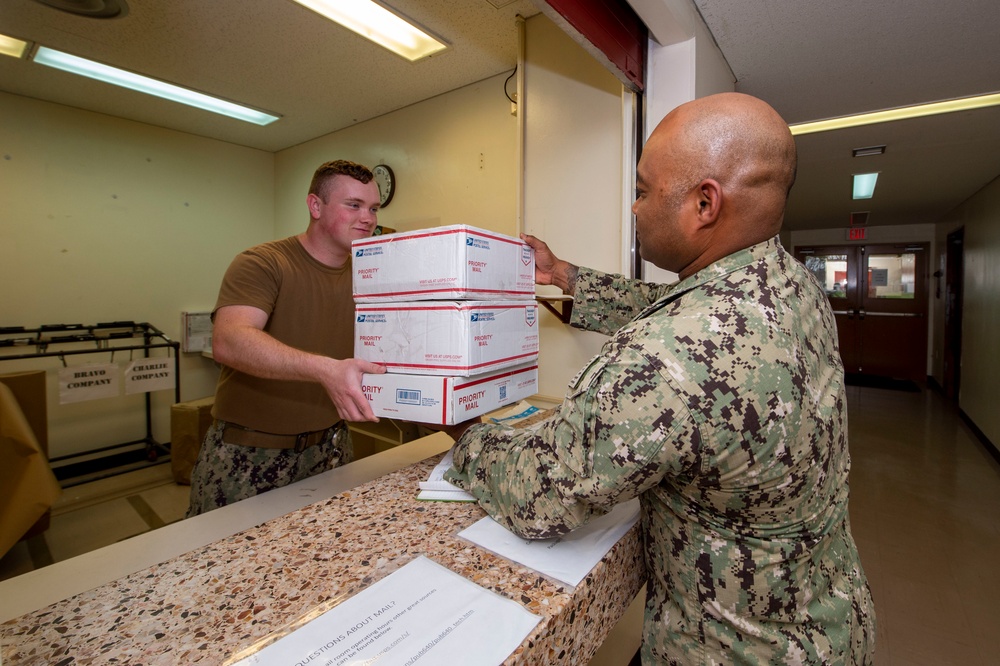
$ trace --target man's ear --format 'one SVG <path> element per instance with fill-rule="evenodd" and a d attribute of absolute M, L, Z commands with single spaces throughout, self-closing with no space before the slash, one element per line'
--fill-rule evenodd
<path fill-rule="evenodd" d="M 705 179 L 698 184 L 696 194 L 697 198 L 696 200 L 698 208 L 697 215 L 700 226 L 708 226 L 713 224 L 718 218 L 721 212 L 722 198 L 722 187 L 720 183 L 713 179 Z"/>
<path fill-rule="evenodd" d="M 318 219 L 320 215 L 320 205 L 322 204 L 322 200 L 315 194 L 311 193 L 307 195 L 307 205 L 311 219 Z"/>

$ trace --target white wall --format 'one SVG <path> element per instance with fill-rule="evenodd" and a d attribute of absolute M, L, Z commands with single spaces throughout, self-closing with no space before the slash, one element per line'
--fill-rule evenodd
<path fill-rule="evenodd" d="M 735 91 L 735 79 L 729 67 L 704 24 L 690 3 L 683 0 L 632 0 L 634 4 L 651 30 L 662 42 L 651 39 L 648 46 L 647 76 L 644 135 L 647 139 L 657 125 L 671 110 L 684 103 L 712 94 Z M 643 261 L 642 278 L 647 281 L 667 283 L 675 281 L 678 275 Z"/>
<path fill-rule="evenodd" d="M 469 224 L 514 236 L 516 232 L 515 192 L 516 174 L 516 122 L 503 88 L 509 72 L 276 153 L 276 193 L 275 214 L 277 235 L 283 237 L 301 232 L 308 223 L 305 199 L 313 172 L 323 162 L 335 159 L 348 159 L 372 166 L 383 162 L 392 168 L 398 184 L 394 198 L 379 215 L 379 224 L 403 231 L 453 224 Z"/>
<path fill-rule="evenodd" d="M 939 240 L 943 246 L 947 233 L 964 226 L 964 244 L 963 315 L 959 406 L 996 447 L 1000 447 L 1000 412 L 997 408 L 997 396 L 1000 391 L 1000 284 L 1000 178 L 997 178 L 951 213 L 939 227 Z M 941 320 L 935 328 L 943 329 L 943 306 L 937 316 Z"/>
<path fill-rule="evenodd" d="M 271 237 L 273 230 L 273 159 L 272 154 L 0 92 L 0 285 L 0 326 L 37 327 L 44 324 L 94 323 L 121 320 L 151 323 L 179 341 L 180 311 L 212 309 L 223 270 L 238 250 Z M 143 400 L 135 396 L 59 406 L 56 374 L 60 361 L 53 358 L 0 363 L 0 373 L 39 368 L 49 370 L 50 455 L 57 456 L 140 438 L 145 435 Z M 197 354 L 182 354 L 181 383 L 183 401 L 213 394 L 217 375 L 214 364 Z M 169 441 L 169 406 L 173 401 L 173 391 L 155 393 L 154 435 L 162 441 Z M 66 357 L 69 364 L 111 361 L 111 354 Z M 114 360 L 128 361 L 119 353 Z"/>
<path fill-rule="evenodd" d="M 525 94 L 520 107 L 525 114 L 524 145 L 524 231 L 544 240 L 558 257 L 608 272 L 621 272 L 622 166 L 622 86 L 616 78 L 545 16 L 539 15 L 527 20 L 524 77 Z M 539 314 L 541 323 L 540 394 L 561 399 L 571 377 L 599 350 L 606 337 L 569 328 L 545 310 Z"/>

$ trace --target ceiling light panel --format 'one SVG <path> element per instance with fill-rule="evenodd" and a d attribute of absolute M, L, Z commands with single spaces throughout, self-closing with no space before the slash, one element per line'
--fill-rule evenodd
<path fill-rule="evenodd" d="M 27 47 L 27 42 L 6 35 L 0 34 L 0 54 L 11 56 L 17 58 L 21 58 Z"/>
<path fill-rule="evenodd" d="M 79 75 L 216 113 L 259 125 L 266 125 L 279 119 L 279 116 L 263 112 L 164 82 L 45 47 L 39 47 L 33 57 L 34 62 Z"/>
<path fill-rule="evenodd" d="M 853 199 L 872 199 L 878 175 L 877 171 L 877 173 L 855 174 L 853 178 Z"/>
<path fill-rule="evenodd" d="M 1000 105 L 1000 93 L 992 93 L 983 95 L 905 107 L 811 122 L 788 125 L 792 135 L 798 135 L 840 129 L 947 113 L 983 108 Z"/>
<path fill-rule="evenodd" d="M 412 62 L 439 52 L 447 48 L 447 44 L 381 5 L 370 0 L 294 0 L 299 4 L 345 27 Z"/>

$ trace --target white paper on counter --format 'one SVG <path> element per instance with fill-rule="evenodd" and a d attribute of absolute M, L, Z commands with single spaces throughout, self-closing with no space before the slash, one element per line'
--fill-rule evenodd
<path fill-rule="evenodd" d="M 458 534 L 488 550 L 574 587 L 580 583 L 593 568 L 625 533 L 637 522 L 639 514 L 639 499 L 634 499 L 618 505 L 610 512 L 561 537 L 538 540 L 527 540 L 513 534 L 490 517 L 483 518 Z"/>
<path fill-rule="evenodd" d="M 369 666 L 410 666 L 414 664 L 453 664 L 493 666 L 502 662 L 519 646 L 541 619 L 515 602 L 483 588 L 421 555 L 398 570 L 305 625 L 248 657 L 236 662 L 232 666 L 314 664 L 318 666 L 364 665 Z"/>
<path fill-rule="evenodd" d="M 452 447 L 430 473 L 427 480 L 419 483 L 420 492 L 417 497 L 418 500 L 476 502 L 475 497 L 469 493 L 454 485 L 444 479 L 444 474 L 452 467 L 454 446 Z"/>

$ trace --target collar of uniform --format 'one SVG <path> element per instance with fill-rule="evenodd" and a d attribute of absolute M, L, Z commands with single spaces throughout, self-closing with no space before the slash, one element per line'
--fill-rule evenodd
<path fill-rule="evenodd" d="M 770 239 L 728 255 L 706 267 L 685 279 L 677 282 L 670 286 L 666 294 L 639 314 L 635 319 L 640 319 L 662 308 L 685 293 L 706 284 L 717 280 L 721 277 L 739 270 L 770 255 L 776 255 L 782 247 L 777 236 Z"/>

